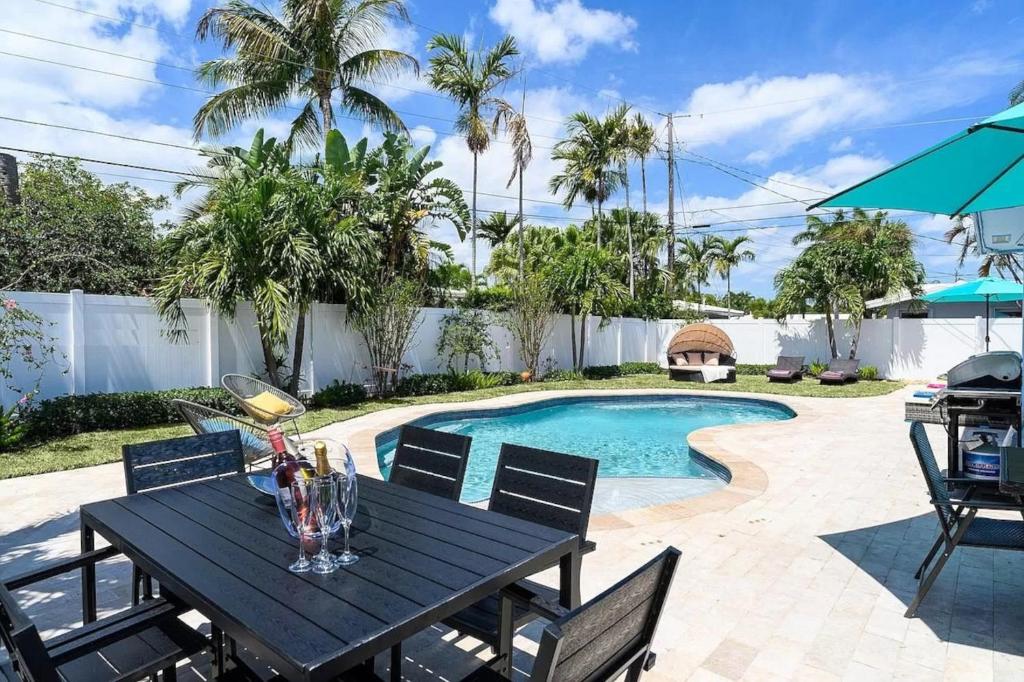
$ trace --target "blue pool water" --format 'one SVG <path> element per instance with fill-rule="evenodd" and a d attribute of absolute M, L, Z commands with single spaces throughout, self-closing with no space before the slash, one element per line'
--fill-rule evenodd
<path fill-rule="evenodd" d="M 505 442 L 594 457 L 600 460 L 599 477 L 631 477 L 714 478 L 718 476 L 706 459 L 692 457 L 686 444 L 688 434 L 700 428 L 724 424 L 760 422 L 792 418 L 793 412 L 780 404 L 749 399 L 685 396 L 604 396 L 549 400 L 512 408 L 449 413 L 421 418 L 411 423 L 429 428 L 472 436 L 471 453 L 462 496 L 463 501 L 476 501 L 488 498 L 501 444 Z M 383 476 L 388 477 L 397 434 L 396 429 L 377 436 L 377 452 Z"/>

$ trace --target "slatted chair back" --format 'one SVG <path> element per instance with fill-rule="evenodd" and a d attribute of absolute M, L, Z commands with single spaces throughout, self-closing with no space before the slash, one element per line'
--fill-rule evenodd
<path fill-rule="evenodd" d="M 778 369 L 789 371 L 800 372 L 803 367 L 805 358 L 802 356 L 778 356 L 776 367 Z"/>
<path fill-rule="evenodd" d="M 237 430 L 240 434 L 245 461 L 250 464 L 270 458 L 274 455 L 266 429 L 260 426 L 207 406 L 180 399 L 173 399 L 172 404 L 197 434 L 213 433 Z M 285 439 L 286 446 L 290 440 Z"/>
<path fill-rule="evenodd" d="M 19 676 L 29 682 L 59 682 L 58 674 L 48 654 L 36 627 L 22 609 L 13 595 L 1 581 L 0 584 L 0 637 Z"/>
<path fill-rule="evenodd" d="M 599 462 L 595 459 L 506 443 L 502 444 L 488 508 L 494 511 L 576 534 L 584 544 L 589 522 Z"/>
<path fill-rule="evenodd" d="M 283 419 L 294 419 L 305 414 L 305 407 L 300 400 L 268 383 L 251 376 L 239 374 L 224 374 L 221 379 L 221 385 L 236 401 L 239 405 L 250 417 L 264 424 L 274 424 Z M 249 402 L 250 399 L 265 392 L 269 393 L 289 405 L 290 411 L 284 414 L 278 414 L 261 410 Z"/>
<path fill-rule="evenodd" d="M 123 446 L 122 451 L 127 492 L 133 493 L 244 472 L 244 462 L 239 431 L 225 431 Z"/>
<path fill-rule="evenodd" d="M 428 429 L 405 424 L 400 431 L 390 475 L 389 482 L 457 501 L 461 496 L 472 438 L 467 436 Z"/>
<path fill-rule="evenodd" d="M 832 359 L 829 364 L 828 371 L 841 372 L 848 375 L 856 375 L 860 361 L 855 359 Z"/>
<path fill-rule="evenodd" d="M 543 633 L 530 680 L 537 682 L 592 682 L 615 679 L 627 671 L 631 673 L 627 678 L 634 681 L 648 665 L 648 655 L 671 584 L 680 554 L 679 550 L 670 547 L 639 569 L 594 599 L 547 626 Z"/>
<path fill-rule="evenodd" d="M 912 422 L 910 430 L 910 438 L 930 495 L 943 528 L 948 534 L 955 520 L 956 516 L 946 483 L 938 466 L 923 423 L 919 422 Z"/>

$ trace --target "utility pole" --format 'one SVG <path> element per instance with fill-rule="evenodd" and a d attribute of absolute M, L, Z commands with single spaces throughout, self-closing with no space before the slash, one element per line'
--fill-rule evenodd
<path fill-rule="evenodd" d="M 668 194 L 667 247 L 667 268 L 669 275 L 669 283 L 670 291 L 674 281 L 675 249 L 675 232 L 674 227 L 675 223 L 674 198 L 675 193 L 674 188 L 675 183 L 674 172 L 674 146 L 673 113 L 668 113 L 667 118 L 668 158 Z"/>

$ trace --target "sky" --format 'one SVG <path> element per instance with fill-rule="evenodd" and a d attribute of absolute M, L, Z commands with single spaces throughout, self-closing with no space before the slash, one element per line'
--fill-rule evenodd
<path fill-rule="evenodd" d="M 518 106 L 525 90 L 526 111 L 534 146 L 534 159 L 525 176 L 526 211 L 531 222 L 562 226 L 591 215 L 584 203 L 565 211 L 546 186 L 558 167 L 549 149 L 564 135 L 564 117 L 580 109 L 600 115 L 623 102 L 650 119 L 664 138 L 666 113 L 673 113 L 679 175 L 675 207 L 679 234 L 750 235 L 758 259 L 733 272 L 733 288 L 771 296 L 773 274 L 799 252 L 789 241 L 802 226 L 805 204 L 867 177 L 1005 107 L 1009 90 L 1024 77 L 1024 3 L 1014 0 L 828 2 L 717 0 L 668 3 L 630 0 L 409 0 L 410 24 L 390 26 L 382 43 L 415 55 L 427 71 L 426 41 L 436 32 L 463 34 L 474 45 L 490 45 L 510 32 L 523 51 L 522 75 L 507 85 L 504 95 Z M 194 26 L 212 0 L 5 0 L 0 35 L 0 146 L 142 166 L 150 170 L 84 163 L 106 182 L 132 182 L 154 193 L 169 194 L 178 172 L 202 166 L 192 131 L 192 116 L 208 95 L 192 75 L 194 65 L 222 54 L 216 42 L 197 43 Z M 445 164 L 441 171 L 469 192 L 473 164 L 464 139 L 451 133 L 456 106 L 429 90 L 422 74 L 371 87 L 399 112 L 416 142 Z M 940 241 L 950 222 L 945 217 L 895 212 L 918 236 L 917 253 L 932 282 L 974 275 L 975 260 L 957 269 L 956 248 Z M 505 188 L 511 168 L 509 145 L 500 137 L 480 160 L 479 205 L 483 212 L 515 209 L 514 189 Z M 283 137 L 293 111 L 282 111 L 204 143 L 246 144 L 259 127 Z M 667 164 L 654 158 L 647 163 L 648 209 L 667 216 Z M 453 244 L 457 260 L 469 264 L 469 242 L 460 243 L 450 224 L 430 227 L 431 237 Z M 339 119 L 345 137 L 380 141 L 380 133 L 354 119 Z M 632 202 L 639 205 L 640 168 L 631 170 Z M 162 219 L 177 220 L 183 202 L 175 201 Z M 71 127 L 123 137 L 102 136 L 53 126 Z M 714 280 L 709 290 L 723 293 L 725 282 Z M 489 251 L 480 243 L 480 268 Z"/>

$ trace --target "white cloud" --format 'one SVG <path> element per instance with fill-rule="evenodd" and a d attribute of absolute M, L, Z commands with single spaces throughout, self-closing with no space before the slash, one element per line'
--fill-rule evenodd
<path fill-rule="evenodd" d="M 879 91 L 878 85 L 873 78 L 823 73 L 798 77 L 788 76 L 765 79 L 754 76 L 726 83 L 711 83 L 700 86 L 693 91 L 683 109 L 685 116 L 679 118 L 676 126 L 678 138 L 695 147 L 726 144 L 735 141 L 746 142 L 752 149 L 747 158 L 747 162 L 764 163 L 786 151 L 793 145 L 813 138 L 830 129 L 875 120 L 890 111 L 889 101 Z"/>
<path fill-rule="evenodd" d="M 624 50 L 632 50 L 637 47 L 632 35 L 638 23 L 628 15 L 601 9 L 588 9 L 578 0 L 498 0 L 490 11 L 490 18 L 511 34 L 542 63 L 576 62 L 583 58 L 592 46 L 598 45 L 615 47 Z"/>
<path fill-rule="evenodd" d="M 437 132 L 428 126 L 420 125 L 413 128 L 409 131 L 410 137 L 417 146 L 432 145 L 437 138 Z"/>
<path fill-rule="evenodd" d="M 849 136 L 844 136 L 844 137 L 831 144 L 829 147 L 829 152 L 836 153 L 847 151 L 853 147 L 853 138 Z"/>

